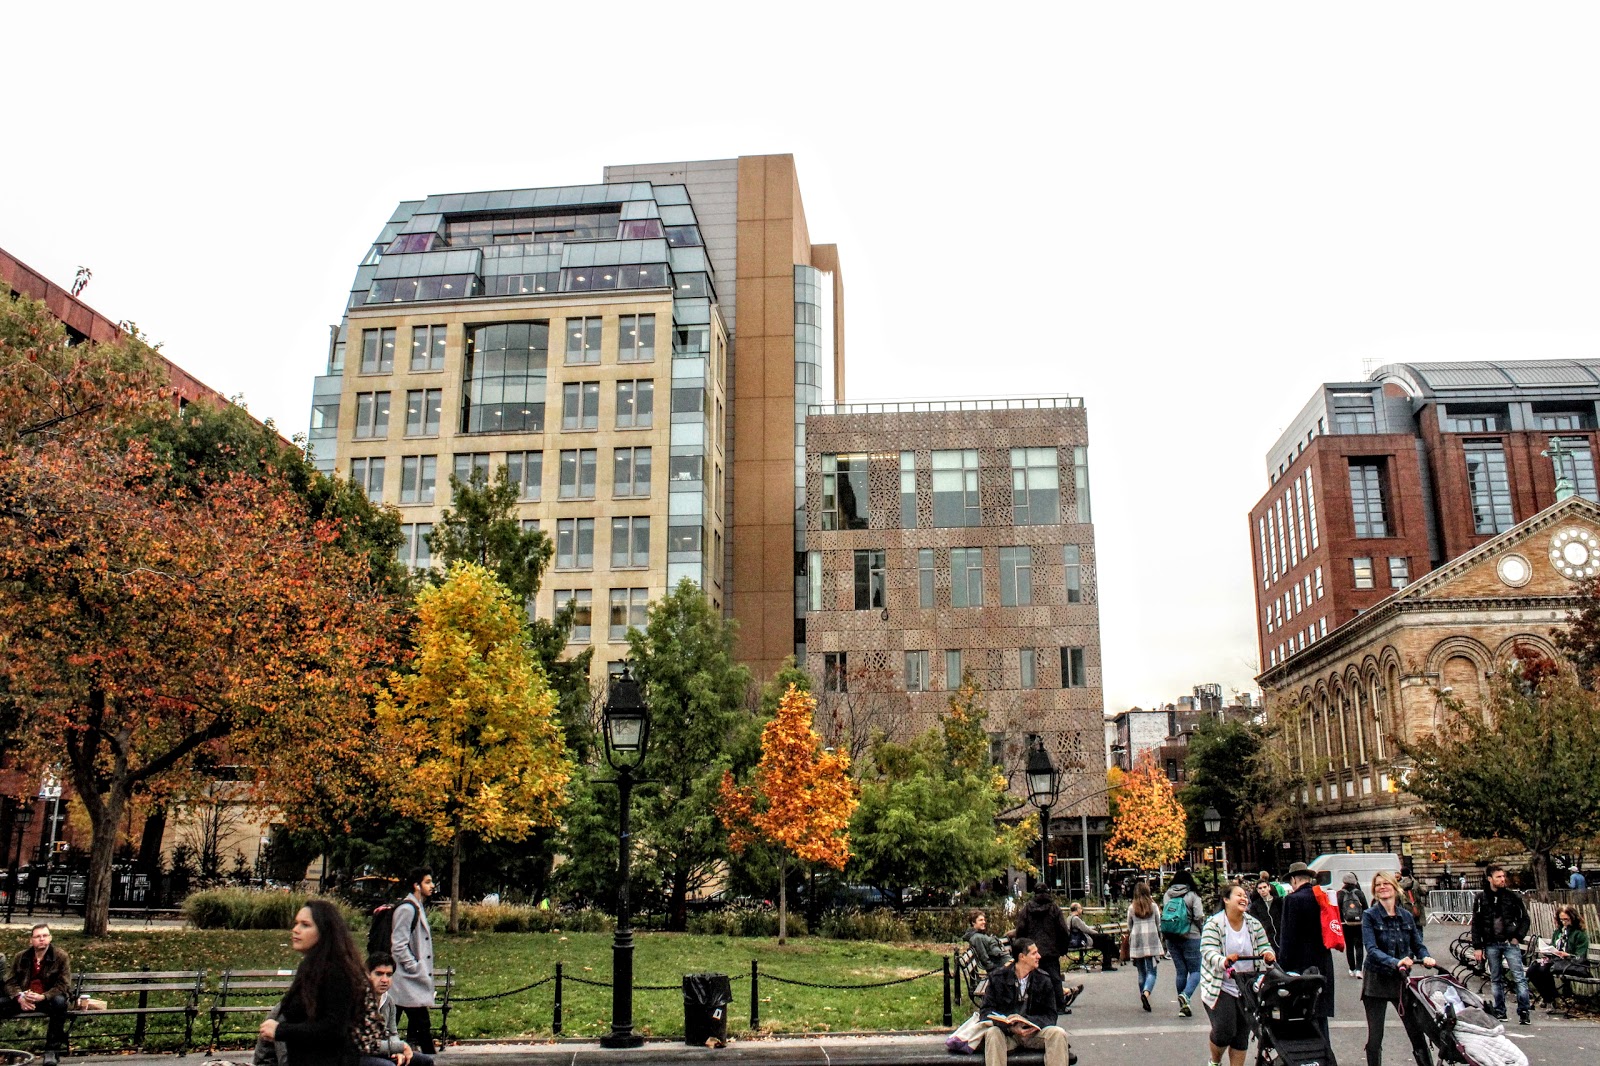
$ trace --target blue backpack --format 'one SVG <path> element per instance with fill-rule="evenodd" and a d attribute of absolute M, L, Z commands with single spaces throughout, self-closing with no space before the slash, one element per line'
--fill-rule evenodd
<path fill-rule="evenodd" d="M 1191 918 L 1188 902 L 1188 894 L 1168 898 L 1162 908 L 1159 927 L 1161 933 L 1169 935 L 1187 935 L 1191 928 Z"/>

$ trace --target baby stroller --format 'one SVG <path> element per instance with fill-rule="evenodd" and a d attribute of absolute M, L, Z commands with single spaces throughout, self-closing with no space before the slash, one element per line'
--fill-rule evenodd
<path fill-rule="evenodd" d="M 1333 1061 L 1331 1048 L 1320 1019 L 1318 1010 L 1326 979 L 1313 967 L 1300 974 L 1290 973 L 1274 965 L 1259 975 L 1234 974 L 1241 1005 L 1257 1043 L 1256 1066 L 1324 1066 Z M 1251 961 L 1259 957 L 1242 956 L 1240 961 Z"/>
<path fill-rule="evenodd" d="M 1423 1026 L 1443 1062 L 1464 1064 L 1468 1066 L 1528 1066 L 1526 1054 L 1506 1035 L 1504 1025 L 1489 1012 L 1482 998 L 1451 976 L 1442 973 L 1408 977 L 1402 1005 L 1405 1010 L 1417 1010 Z"/>

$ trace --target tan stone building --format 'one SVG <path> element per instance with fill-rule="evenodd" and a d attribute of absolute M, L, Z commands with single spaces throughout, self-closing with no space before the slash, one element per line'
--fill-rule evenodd
<path fill-rule="evenodd" d="M 579 606 L 573 644 L 594 646 L 597 674 L 626 656 L 625 632 L 644 621 L 646 604 L 686 578 L 741 622 L 740 656 L 762 677 L 795 651 L 793 556 L 801 508 L 800 442 L 807 406 L 839 397 L 843 375 L 842 285 L 836 248 L 810 243 L 792 156 L 607 167 L 602 184 L 437 195 L 399 205 L 356 272 L 343 321 L 333 331 L 328 370 L 314 386 L 310 444 L 319 467 L 363 484 L 372 500 L 398 507 L 406 535 L 405 562 L 429 566 L 427 535 L 449 502 L 449 476 L 506 468 L 521 489 L 519 515 L 551 537 L 556 555 L 532 610 L 543 617 L 570 600 Z"/>
<path fill-rule="evenodd" d="M 1020 773 L 1031 737 L 1041 739 L 1065 773 L 1059 816 L 1104 815 L 1104 788 L 1105 751 L 1095 550 L 1089 492 L 1087 418 L 1081 399 L 1057 398 L 819 406 L 806 420 L 806 522 L 800 599 L 807 670 L 822 681 L 820 725 L 859 752 L 873 728 L 905 740 L 934 726 L 965 671 L 971 671 L 983 689 L 994 755 L 1021 795 Z"/>
<path fill-rule="evenodd" d="M 1270 721 L 1283 726 L 1290 767 L 1308 779 L 1302 795 L 1304 850 L 1309 854 L 1346 849 L 1400 852 L 1410 858 L 1418 875 L 1429 876 L 1440 869 L 1428 856 L 1439 839 L 1432 820 L 1417 810 L 1404 790 L 1405 761 L 1396 741 L 1413 741 L 1440 728 L 1447 693 L 1474 711 L 1484 708 L 1491 673 L 1508 665 L 1520 645 L 1553 655 L 1552 632 L 1562 627 L 1575 605 L 1574 581 L 1600 573 L 1600 505 L 1573 496 L 1538 513 L 1380 601 L 1328 635 L 1259 676 Z"/>

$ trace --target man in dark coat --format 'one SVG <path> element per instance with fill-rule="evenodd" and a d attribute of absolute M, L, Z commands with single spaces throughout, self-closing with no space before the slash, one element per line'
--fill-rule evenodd
<path fill-rule="evenodd" d="M 1282 919 L 1277 964 L 1288 972 L 1304 973 L 1313 968 L 1324 978 L 1324 988 L 1319 1007 L 1323 1028 L 1326 1035 L 1327 1018 L 1333 1017 L 1335 1007 L 1332 954 L 1322 940 L 1322 922 L 1316 874 L 1303 863 L 1297 862 L 1290 866 L 1287 876 L 1292 890 L 1283 899 Z"/>
<path fill-rule="evenodd" d="M 1008 935 L 1008 939 L 1026 938 L 1036 943 L 1039 949 L 1041 969 L 1049 975 L 1064 998 L 1064 990 L 1060 959 L 1070 940 L 1070 931 L 1062 910 L 1048 890 L 1040 888 L 1023 908 L 1018 916 L 1015 927 Z"/>
<path fill-rule="evenodd" d="M 1045 1050 L 1045 1066 L 1070 1066 L 1077 1058 L 1071 1054 L 1066 1032 L 1058 1024 L 1056 983 L 1040 968 L 1041 955 L 1037 944 L 1025 937 L 1013 939 L 1012 947 L 1016 960 L 991 972 L 984 1000 L 984 1014 L 996 1022 L 983 1036 L 985 1066 L 1005 1066 L 1009 1050 L 1019 1047 Z"/>
<path fill-rule="evenodd" d="M 1501 964 L 1510 969 L 1517 996 L 1519 1020 L 1523 1025 L 1531 1024 L 1531 1002 L 1522 951 L 1522 943 L 1529 931 L 1531 921 L 1518 893 L 1508 886 L 1504 867 L 1492 863 L 1486 870 L 1484 890 L 1475 903 L 1471 925 L 1471 939 L 1476 960 L 1481 963 L 1487 958 L 1493 993 L 1493 1014 L 1502 1020 L 1506 1019 L 1505 1000 L 1505 982 Z"/>
<path fill-rule="evenodd" d="M 30 1013 L 42 1013 L 49 1019 L 46 1046 L 49 1052 L 66 1048 L 64 1029 L 72 980 L 69 957 L 64 950 L 53 945 L 50 927 L 43 923 L 33 926 L 30 937 L 30 947 L 15 958 L 4 981 L 4 999 L 0 1003 L 0 1020 Z M 53 1062 L 54 1054 L 47 1054 L 46 1059 Z"/>

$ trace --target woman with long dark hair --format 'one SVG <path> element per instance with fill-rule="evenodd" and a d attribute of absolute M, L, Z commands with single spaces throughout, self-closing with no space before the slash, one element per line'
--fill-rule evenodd
<path fill-rule="evenodd" d="M 336 907 L 328 901 L 312 899 L 298 911 L 290 934 L 292 947 L 304 956 L 279 1006 L 278 1018 L 265 1020 L 260 1027 L 261 1037 L 286 1044 L 293 1066 L 347 1066 L 355 1061 L 354 1031 L 365 1019 L 369 986 L 364 964 L 346 922 Z"/>

